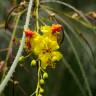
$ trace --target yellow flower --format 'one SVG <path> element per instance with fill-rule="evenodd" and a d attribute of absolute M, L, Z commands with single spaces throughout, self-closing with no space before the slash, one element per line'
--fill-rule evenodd
<path fill-rule="evenodd" d="M 44 34 L 48 35 L 52 33 L 52 30 L 50 26 L 45 26 L 47 25 L 41 27 L 41 30 Z"/>
<path fill-rule="evenodd" d="M 43 38 L 43 36 L 39 36 L 35 38 L 32 42 L 31 46 L 35 45 L 34 46 L 34 53 L 37 55 L 44 52 L 50 52 L 50 51 L 59 49 L 59 45 L 58 45 L 57 41 L 53 41 L 49 38 L 47 37 Z"/>
<path fill-rule="evenodd" d="M 43 39 L 45 41 L 41 44 L 43 45 L 44 44 L 44 46 L 43 46 L 41 51 L 38 55 L 38 57 L 41 61 L 41 67 L 44 69 L 46 69 L 47 66 L 51 66 L 52 68 L 53 65 L 53 63 L 55 61 L 59 61 L 62 56 L 61 56 L 60 52 L 57 51 L 58 48 L 59 50 L 59 46 L 57 42 L 55 41 L 53 41 L 49 38 L 47 37 Z M 52 58 L 56 58 L 55 59 L 53 62 L 52 60 Z"/>
<path fill-rule="evenodd" d="M 57 51 L 53 51 L 55 52 L 52 52 L 52 59 L 53 63 L 54 61 L 58 61 L 63 57 L 61 53 Z"/>
<path fill-rule="evenodd" d="M 26 46 L 25 47 L 28 51 L 32 51 L 33 49 L 34 44 L 32 43 L 34 43 L 34 39 L 37 37 L 38 37 L 39 34 L 36 32 L 34 32 L 28 29 L 28 30 L 25 31 L 26 38 L 25 42 Z"/>
<path fill-rule="evenodd" d="M 29 30 L 26 34 L 27 38 L 26 39 L 27 43 L 26 44 L 29 50 L 31 50 L 38 58 L 41 62 L 41 66 L 44 70 L 45 68 L 46 70 L 47 66 L 53 67 L 55 61 L 59 61 L 62 57 L 62 54 L 58 51 L 56 51 L 60 48 L 59 47 L 57 40 L 57 35 L 59 34 L 55 34 L 58 32 L 56 31 L 60 31 L 61 26 L 57 25 L 52 26 L 54 25 L 50 26 L 43 26 L 42 25 L 41 30 L 43 34 L 42 35 L 38 33 L 37 32 L 33 33 L 30 31 Z M 54 30 L 55 33 L 53 35 L 53 28 Z M 35 62 L 30 62 L 33 64 L 35 64 Z"/>
<path fill-rule="evenodd" d="M 25 46 L 28 51 L 32 53 L 34 53 L 35 57 L 36 55 L 35 60 L 34 58 L 31 62 L 31 65 L 34 66 L 38 65 L 38 77 L 39 77 L 38 81 L 39 85 L 37 85 L 36 94 L 36 95 L 41 96 L 42 96 L 43 91 L 44 93 L 44 89 L 42 89 L 41 84 L 42 86 L 45 82 L 44 80 L 48 78 L 48 74 L 45 71 L 46 68 L 48 67 L 55 68 L 55 66 L 56 62 L 54 61 L 58 61 L 63 57 L 61 53 L 58 51 L 59 47 L 57 40 L 58 36 L 58 32 L 60 36 L 60 31 L 62 30 L 62 26 L 58 24 L 55 24 L 51 26 L 42 26 L 41 29 L 42 34 L 35 32 L 34 32 L 29 29 L 25 30 L 26 40 L 26 46 Z M 20 60 L 21 58 L 21 60 L 25 58 L 21 57 Z M 44 72 L 44 74 L 41 73 Z"/>
<path fill-rule="evenodd" d="M 37 55 L 41 52 L 44 47 L 43 38 L 43 37 L 39 35 L 35 38 L 33 39 L 35 40 L 31 41 L 34 47 L 33 52 Z"/>
<path fill-rule="evenodd" d="M 51 56 L 50 53 L 44 53 L 46 54 L 41 53 L 40 55 L 39 53 L 39 58 L 41 61 L 41 67 L 44 69 L 46 69 L 47 66 L 50 65 Z"/>
<path fill-rule="evenodd" d="M 45 39 L 44 37 L 44 42 L 45 44 L 44 49 L 50 49 L 52 52 L 52 50 L 56 50 L 59 49 L 59 45 L 58 45 L 57 41 L 53 40 L 55 41 L 51 40 L 51 38 L 46 37 Z"/>
<path fill-rule="evenodd" d="M 43 34 L 44 39 L 46 37 L 51 38 L 49 39 L 57 41 L 57 36 L 60 35 L 56 33 L 60 33 L 58 32 L 55 33 L 57 34 L 53 34 L 53 29 L 52 28 L 54 27 L 50 26 L 43 26 L 42 25 L 41 30 Z"/>

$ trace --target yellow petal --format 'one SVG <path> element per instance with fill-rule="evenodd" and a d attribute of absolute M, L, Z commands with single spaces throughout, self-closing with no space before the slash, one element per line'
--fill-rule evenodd
<path fill-rule="evenodd" d="M 61 53 L 57 51 L 53 51 L 55 52 L 52 52 L 52 60 L 54 61 L 58 61 L 63 57 Z"/>

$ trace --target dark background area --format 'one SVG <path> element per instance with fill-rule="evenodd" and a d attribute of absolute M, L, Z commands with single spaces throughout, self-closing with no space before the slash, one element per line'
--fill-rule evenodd
<path fill-rule="evenodd" d="M 65 67 L 64 62 L 60 61 L 59 63 L 58 61 L 55 69 L 48 68 L 49 77 L 45 84 L 44 88 L 45 90 L 44 96 L 83 96 L 73 76 L 70 68 Z M 32 57 L 28 58 L 27 59 L 27 60 L 19 63 L 13 76 L 7 85 L 2 95 L 3 96 L 28 96 L 35 91 L 37 79 L 37 71 L 35 67 L 31 67 L 30 64 Z M 93 96 L 96 96 L 96 67 L 95 63 L 93 63 L 91 56 L 90 50 L 86 44 L 84 44 L 85 49 L 83 48 L 82 47 L 78 40 L 71 33 L 69 29 L 65 26 L 66 31 L 68 32 L 71 39 L 75 47 L 76 47 L 77 53 L 82 63 L 82 65 L 86 74 Z M 12 27 L 13 29 L 12 23 L 14 26 L 14 22 L 13 24 L 11 19 L 11 22 L 8 22 L 8 24 L 9 28 L 7 28 L 7 32 L 5 32 L 4 26 L 9 13 L 11 9 L 22 1 L 24 0 L 0 0 L 0 60 L 5 60 L 7 52 L 8 51 L 1 51 L 1 49 L 4 49 L 8 47 L 10 40 L 12 32 Z M 81 70 L 77 63 L 78 63 L 74 55 L 74 53 L 68 42 L 68 41 L 65 37 L 60 50 L 64 56 L 64 57 L 68 62 L 70 66 L 76 75 L 80 82 L 84 90 L 87 95 L 85 96 L 89 96 L 85 86 L 83 77 L 82 76 Z M 90 44 L 91 48 L 92 47 L 94 54 L 96 54 L 96 50 L 95 52 L 96 46 L 96 35 L 95 37 L 92 26 L 91 28 L 85 23 L 86 26 L 82 25 L 82 23 L 80 23 L 80 20 L 83 22 L 81 18 L 79 19 L 78 20 L 79 17 L 77 15 L 77 21 L 74 19 L 67 17 L 63 17 L 70 25 L 70 26 L 76 30 L 79 30 L 87 39 Z M 73 6 L 84 13 L 86 16 L 91 15 L 88 13 L 92 12 L 96 12 L 96 0 L 60 0 L 62 1 L 72 5 Z M 66 13 L 68 15 L 76 13 L 74 12 L 68 8 L 62 5 L 56 4 L 54 4 L 54 8 L 62 13 Z M 20 40 L 20 36 L 21 38 L 23 28 L 22 27 L 25 21 L 24 20 L 23 15 L 19 25 L 21 29 L 18 28 L 16 37 L 17 36 Z M 16 53 L 18 48 L 18 44 L 16 45 L 14 45 L 13 52 L 13 59 L 11 58 L 8 63 L 9 69 L 11 65 Z M 95 22 L 96 22 L 96 18 L 92 17 L 94 21 Z M 15 84 L 13 84 L 12 79 L 17 83 Z M 51 7 L 53 7 L 52 3 L 48 5 Z M 95 26 L 96 28 L 96 23 L 95 25 L 94 30 L 96 33 Z M 86 49 L 89 53 L 89 56 L 88 54 L 86 51 Z M 1 75 L 2 75 L 2 71 L 0 74 Z"/>

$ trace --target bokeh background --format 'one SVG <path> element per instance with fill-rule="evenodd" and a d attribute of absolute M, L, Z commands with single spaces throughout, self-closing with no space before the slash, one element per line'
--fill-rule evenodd
<path fill-rule="evenodd" d="M 70 39 L 68 42 L 68 38 L 66 36 L 63 38 L 63 42 L 60 49 L 61 53 L 64 55 L 64 59 L 68 62 L 62 62 L 64 61 L 57 62 L 56 68 L 54 69 L 49 68 L 47 69 L 49 76 L 48 81 L 47 79 L 44 88 L 45 89 L 44 96 L 84 96 L 81 91 L 80 88 L 76 82 L 79 80 L 80 83 L 83 89 L 82 89 L 86 94 L 86 96 L 89 96 L 88 93 L 84 79 L 82 75 L 81 69 L 85 72 L 85 78 L 87 78 L 90 89 L 92 93 L 92 96 L 96 96 L 96 65 L 95 61 L 96 57 L 95 58 L 96 53 L 95 49 L 96 49 L 96 22 L 96 0 L 62 0 L 60 1 L 65 2 L 73 6 L 79 10 L 84 13 L 85 16 L 89 21 L 92 25 L 91 25 L 87 23 L 75 12 L 71 10 L 67 7 L 62 5 L 63 4 L 54 4 L 54 3 L 45 5 L 53 8 L 57 11 L 60 12 L 59 16 L 61 16 L 69 25 L 67 26 L 61 22 L 64 27 L 64 29 L 68 34 L 68 35 Z M 32 56 L 28 57 L 24 62 L 19 62 L 17 67 L 11 79 L 8 83 L 3 93 L 2 92 L 2 96 L 28 96 L 35 91 L 37 79 L 37 71 L 35 67 L 31 67 L 30 62 L 32 58 Z M 15 17 L 10 15 L 11 16 L 10 20 L 7 21 L 9 12 L 14 6 L 18 6 L 17 5 L 24 0 L 0 0 L 0 61 L 5 61 L 8 46 L 11 39 L 12 33 L 13 28 L 15 23 L 13 19 Z M 15 57 L 16 53 L 18 49 L 19 43 L 18 43 L 21 37 L 24 24 L 25 16 L 24 14 L 21 18 L 17 29 L 16 36 L 18 38 L 16 44 L 14 44 L 12 49 L 11 50 L 11 54 L 8 61 L 8 69 L 9 69 Z M 79 36 L 80 34 L 84 34 L 83 35 L 86 40 L 81 40 L 83 38 L 82 35 L 80 41 L 83 43 L 79 43 L 79 38 L 76 38 L 74 34 L 71 32 L 72 30 L 80 32 Z M 80 60 L 83 67 L 83 69 L 78 65 L 78 61 L 75 56 L 74 53 L 73 48 L 71 43 L 70 45 L 70 41 L 71 39 L 71 41 L 75 47 L 76 54 L 77 54 Z M 43 20 L 50 24 L 50 22 L 48 22 L 48 16 L 45 16 L 42 10 L 40 11 L 41 17 L 43 13 L 42 21 Z M 7 22 L 7 27 L 5 31 L 5 24 Z M 0 77 L 2 77 L 2 71 L 0 71 Z M 32 22 L 34 23 L 34 20 L 30 23 L 32 26 Z M 26 52 L 23 52 L 24 55 L 26 55 Z M 86 44 L 86 41 L 88 41 L 88 44 Z M 70 31 L 70 27 L 71 25 L 71 30 Z M 74 75 L 75 73 L 76 77 Z M 76 32 L 74 33 L 77 34 Z"/>

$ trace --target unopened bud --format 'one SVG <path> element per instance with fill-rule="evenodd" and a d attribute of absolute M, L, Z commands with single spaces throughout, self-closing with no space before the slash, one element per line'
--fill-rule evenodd
<path fill-rule="evenodd" d="M 43 75 L 44 80 L 45 79 L 48 78 L 48 73 L 46 71 Z"/>
<path fill-rule="evenodd" d="M 35 66 L 36 64 L 36 60 L 32 60 L 31 63 L 32 66 Z"/>
<path fill-rule="evenodd" d="M 40 84 L 44 84 L 44 80 L 42 79 L 40 79 Z"/>

